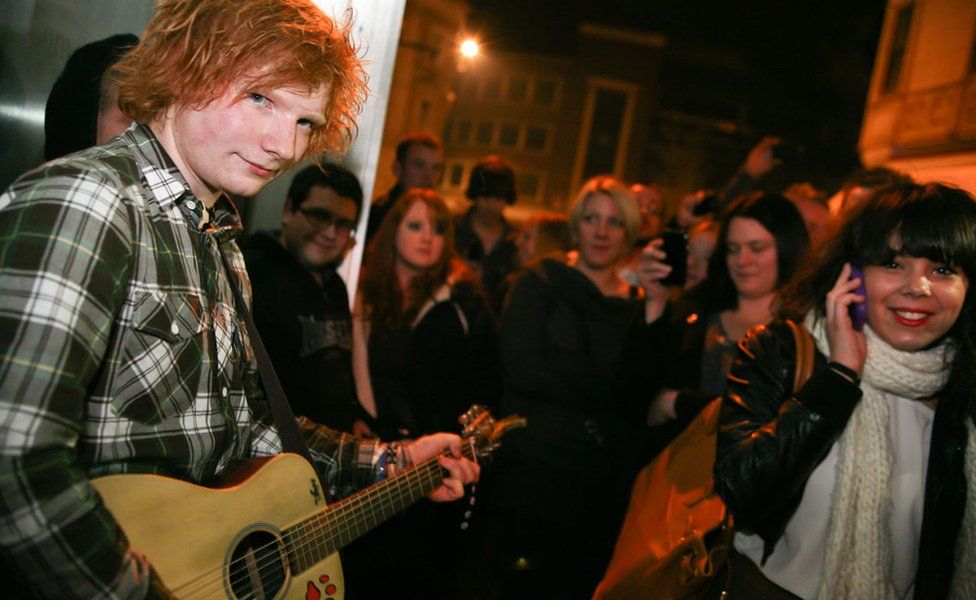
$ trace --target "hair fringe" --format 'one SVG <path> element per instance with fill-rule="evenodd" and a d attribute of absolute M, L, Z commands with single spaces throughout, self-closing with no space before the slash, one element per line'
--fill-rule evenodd
<path fill-rule="evenodd" d="M 315 156 L 344 149 L 358 133 L 356 118 L 362 111 L 368 92 L 368 80 L 359 48 L 351 39 L 353 14 L 350 8 L 341 22 L 329 17 L 309 0 L 253 0 L 246 2 L 230 0 L 158 0 L 154 15 L 139 44 L 118 64 L 113 72 L 119 83 L 119 101 L 123 112 L 137 121 L 151 122 L 160 118 L 172 106 L 200 109 L 236 87 L 294 87 L 307 92 L 326 85 L 325 123 L 313 130 L 306 156 Z"/>
<path fill-rule="evenodd" d="M 400 197 L 387 214 L 367 249 L 362 276 L 361 291 L 363 300 L 364 316 L 369 321 L 393 329 L 408 325 L 416 317 L 423 305 L 439 287 L 450 280 L 472 280 L 473 276 L 464 263 L 456 256 L 454 246 L 454 229 L 450 213 L 443 199 L 432 190 L 415 188 L 408 191 Z M 435 264 L 418 275 L 412 282 L 406 303 L 395 272 L 396 262 L 396 238 L 399 227 L 405 215 L 416 202 L 424 202 L 434 214 L 436 222 L 444 226 L 444 246 L 441 257 Z"/>

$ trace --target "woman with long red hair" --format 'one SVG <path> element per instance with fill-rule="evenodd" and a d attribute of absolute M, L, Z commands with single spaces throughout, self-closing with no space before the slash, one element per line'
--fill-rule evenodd
<path fill-rule="evenodd" d="M 458 416 L 474 403 L 495 406 L 500 393 L 501 377 L 495 325 L 489 305 L 477 279 L 455 255 L 451 217 L 443 200 L 432 190 L 413 189 L 406 192 L 388 212 L 368 248 L 353 317 L 353 356 L 358 395 L 365 409 L 375 417 L 374 431 L 383 439 L 413 438 L 430 431 L 456 431 Z M 405 518 L 373 536 L 363 549 L 365 569 L 356 589 L 364 591 L 363 597 L 392 597 L 406 589 L 424 589 L 428 597 L 457 597 L 454 579 L 437 573 L 457 572 L 465 538 L 461 527 L 466 507 L 445 511 L 426 503 L 410 508 Z M 404 556 L 402 542 L 424 538 L 423 548 Z M 441 550 L 448 546 L 459 550 L 447 555 Z M 382 564 L 382 575 L 377 578 L 377 566 Z"/>
<path fill-rule="evenodd" d="M 412 437 L 431 430 L 457 429 L 457 417 L 473 403 L 496 405 L 500 384 L 495 326 L 484 296 L 475 277 L 455 254 L 450 214 L 443 200 L 434 191 L 415 189 L 406 193 L 388 213 L 367 251 L 354 319 L 354 339 L 357 386 L 363 407 L 376 418 L 377 432 L 383 438 Z"/>

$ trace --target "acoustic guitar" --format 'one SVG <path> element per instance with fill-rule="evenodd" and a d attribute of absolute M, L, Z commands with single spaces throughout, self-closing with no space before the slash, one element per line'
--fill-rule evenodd
<path fill-rule="evenodd" d="M 402 470 L 383 481 L 327 506 L 313 466 L 296 454 L 283 454 L 250 461 L 223 488 L 213 489 L 157 475 L 111 475 L 91 481 L 135 548 L 146 555 L 165 585 L 180 599 L 204 598 L 340 600 L 345 589 L 337 551 L 440 487 L 446 473 L 434 458 Z M 474 406 L 461 417 L 464 456 L 474 460 L 487 457 L 498 445 L 506 431 L 526 425 L 525 419 L 515 416 L 496 422 L 484 407 Z"/>

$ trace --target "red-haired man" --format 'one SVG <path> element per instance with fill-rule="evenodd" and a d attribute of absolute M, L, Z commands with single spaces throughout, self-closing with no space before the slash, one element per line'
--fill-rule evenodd
<path fill-rule="evenodd" d="M 121 107 L 136 123 L 113 141 L 46 164 L 20 178 L 0 198 L 0 546 L 4 560 L 38 595 L 61 598 L 134 597 L 167 593 L 148 560 L 128 542 L 88 479 L 114 473 L 155 473 L 206 484 L 239 458 L 277 454 L 282 447 L 257 378 L 254 354 L 230 286 L 237 285 L 250 297 L 244 264 L 234 238 L 242 227 L 228 195 L 250 196 L 301 159 L 340 147 L 350 137 L 365 94 L 365 76 L 347 27 L 328 18 L 309 0 L 162 0 L 141 41 L 117 67 Z M 386 463 L 407 456 L 303 421 L 301 429 L 315 459 L 325 465 L 325 485 L 334 490 L 357 489 L 383 476 Z M 478 467 L 467 459 L 440 458 L 451 475 L 430 497 L 438 501 L 462 496 L 463 484 L 477 479 Z M 439 434 L 414 441 L 408 453 L 417 461 L 447 451 L 460 457 L 458 436 Z"/>

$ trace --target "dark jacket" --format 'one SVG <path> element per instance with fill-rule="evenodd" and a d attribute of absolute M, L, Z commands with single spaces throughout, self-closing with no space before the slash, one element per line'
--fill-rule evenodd
<path fill-rule="evenodd" d="M 502 315 L 501 338 L 506 387 L 503 399 L 503 414 L 518 413 L 528 418 L 528 428 L 507 435 L 495 474 L 499 484 L 497 503 L 532 518 L 572 525 L 579 534 L 615 535 L 635 469 L 641 436 L 646 434 L 645 419 L 650 392 L 634 388 L 660 386 L 656 371 L 659 355 L 666 346 L 659 337 L 665 329 L 643 325 L 640 300 L 606 297 L 582 273 L 557 260 L 545 259 L 525 269 L 514 283 Z"/>
<path fill-rule="evenodd" d="M 455 236 L 455 247 L 458 255 L 468 263 L 479 270 L 482 285 L 488 296 L 495 314 L 499 314 L 507 291 L 506 278 L 518 269 L 519 265 L 518 251 L 515 242 L 516 230 L 503 218 L 503 233 L 491 249 L 485 249 L 472 224 L 473 208 L 454 218 Z"/>
<path fill-rule="evenodd" d="M 482 404 L 496 410 L 501 391 L 501 374 L 495 321 L 482 292 L 475 282 L 462 280 L 450 286 L 450 296 L 437 299 L 414 326 L 391 329 L 377 325 L 370 325 L 368 345 L 370 378 L 377 407 L 378 434 L 385 439 L 417 436 L 442 431 L 455 432 L 459 430 L 458 417 L 473 404 Z"/>
<path fill-rule="evenodd" d="M 656 455 L 678 436 L 704 407 L 718 395 L 701 390 L 702 363 L 708 324 L 712 316 L 705 308 L 698 295 L 694 292 L 684 294 L 675 304 L 670 303 L 661 320 L 666 321 L 667 332 L 662 335 L 662 339 L 667 340 L 667 351 L 661 358 L 660 369 L 663 379 L 663 387 L 678 391 L 675 403 L 676 419 L 653 427 L 648 440 L 651 455 Z M 653 396 L 658 392 L 648 389 L 644 392 Z"/>
<path fill-rule="evenodd" d="M 398 182 L 385 194 L 374 199 L 370 208 L 367 224 L 366 242 L 369 242 L 379 228 L 387 213 L 406 190 L 400 186 Z"/>
<path fill-rule="evenodd" d="M 349 431 L 354 418 L 365 416 L 358 403 L 352 370 L 351 347 L 351 319 L 346 285 L 333 268 L 322 271 L 323 281 L 321 287 L 313 277 L 279 242 L 276 233 L 259 232 L 241 241 L 241 246 L 252 287 L 254 320 L 294 413 L 342 431 Z"/>
<path fill-rule="evenodd" d="M 715 469 L 715 486 L 733 514 L 737 528 L 759 535 L 765 543 L 764 555 L 769 556 L 798 505 L 808 479 L 846 427 L 861 394 L 860 388 L 828 368 L 825 357 L 818 352 L 812 376 L 794 397 L 791 392 L 796 350 L 790 328 L 779 320 L 752 330 L 740 344 L 740 351 L 731 371 L 723 404 Z M 964 512 L 966 483 L 963 468 L 966 433 L 963 412 L 968 400 L 940 398 L 933 426 L 926 485 L 918 571 L 915 586 L 915 598 L 946 598 L 951 579 L 956 539 Z"/>

